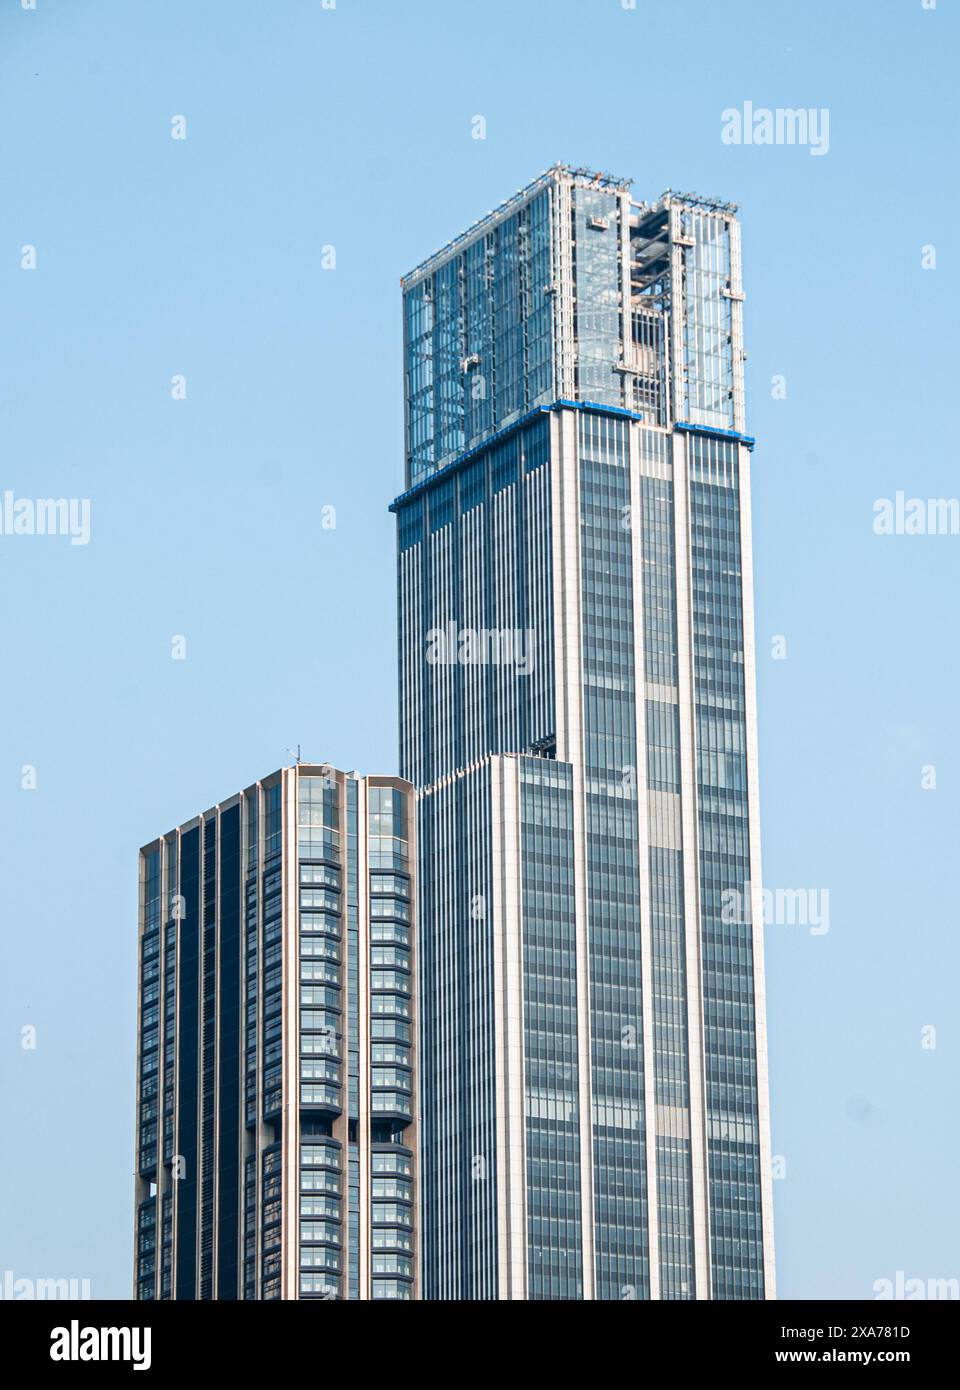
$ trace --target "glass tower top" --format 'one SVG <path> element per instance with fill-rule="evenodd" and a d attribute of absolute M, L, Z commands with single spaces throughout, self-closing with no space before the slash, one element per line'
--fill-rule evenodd
<path fill-rule="evenodd" d="M 661 427 L 679 423 L 734 432 L 743 431 L 742 345 L 739 229 L 734 205 L 669 191 L 652 204 L 634 201 L 627 180 L 557 164 L 403 278 L 405 383 L 406 480 L 409 489 L 533 411 L 565 401 L 623 410 Z"/>

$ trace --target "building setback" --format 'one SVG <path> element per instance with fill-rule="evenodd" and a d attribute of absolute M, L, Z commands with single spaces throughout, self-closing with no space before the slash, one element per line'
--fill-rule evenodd
<path fill-rule="evenodd" d="M 557 165 L 403 279 L 407 490 L 393 504 L 398 526 L 401 772 L 418 790 L 422 1297 L 452 1299 L 773 1298 L 774 1283 L 765 1024 L 750 519 L 751 440 L 745 432 L 740 231 L 735 206 L 671 191 L 652 203 L 635 202 L 623 180 Z"/>
<path fill-rule="evenodd" d="M 414 955 L 413 812 L 411 787 L 394 776 L 363 777 L 312 763 L 283 768 L 140 850 L 140 888 L 135 1293 L 137 1299 L 412 1299 L 418 1288 Z"/>

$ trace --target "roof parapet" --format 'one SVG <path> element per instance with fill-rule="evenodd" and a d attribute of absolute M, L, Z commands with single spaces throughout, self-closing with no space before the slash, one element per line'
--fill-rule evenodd
<path fill-rule="evenodd" d="M 592 187 L 612 191 L 629 191 L 633 180 L 621 178 L 605 171 L 597 171 L 560 163 L 555 163 L 445 245 L 429 256 L 401 278 L 401 285 L 404 290 L 408 289 L 464 246 L 495 226 L 517 208 L 551 183 L 563 178 L 584 187 Z"/>
<path fill-rule="evenodd" d="M 738 212 L 738 204 L 725 201 L 717 197 L 705 196 L 692 192 L 681 192 L 667 188 L 661 196 L 660 202 L 664 203 L 669 200 L 700 208 L 706 211 L 718 212 L 734 215 Z"/>

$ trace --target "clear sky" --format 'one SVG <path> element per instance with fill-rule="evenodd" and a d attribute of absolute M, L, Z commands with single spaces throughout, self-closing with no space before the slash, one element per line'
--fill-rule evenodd
<path fill-rule="evenodd" d="M 400 275 L 557 159 L 633 177 L 638 198 L 687 189 L 740 202 L 744 233 L 749 428 L 754 435 L 754 516 L 764 880 L 772 887 L 829 890 L 829 932 L 772 924 L 767 945 L 773 1148 L 786 1167 L 775 1185 L 779 1284 L 783 1297 L 870 1298 L 877 1279 L 958 1277 L 958 779 L 956 614 L 960 537 L 873 534 L 876 498 L 955 496 L 960 486 L 948 410 L 956 395 L 957 207 L 953 110 L 959 20 L 948 0 L 927 11 L 918 0 L 640 0 L 632 11 L 617 0 L 336 0 L 35 0 L 0 0 L 0 492 L 91 499 L 91 540 L 0 534 L 2 642 L 0 952 L 0 1273 L 91 1278 L 95 1297 L 127 1297 L 131 1284 L 137 847 L 282 764 L 299 741 L 305 757 L 370 772 L 396 769 L 393 497 L 402 489 Z M 829 110 L 829 150 L 722 143 L 721 111 L 753 106 Z M 173 117 L 186 117 L 186 140 L 171 139 Z M 171 659 L 173 637 L 186 637 L 186 660 Z M 172 399 L 171 378 L 183 375 L 187 398 Z M 323 507 L 336 507 L 336 529 L 322 529 Z"/>

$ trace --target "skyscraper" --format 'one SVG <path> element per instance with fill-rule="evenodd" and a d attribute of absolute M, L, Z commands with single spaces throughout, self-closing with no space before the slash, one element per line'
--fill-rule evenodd
<path fill-rule="evenodd" d="M 398 523 L 401 772 L 418 792 L 423 1297 L 475 1299 L 769 1298 L 775 1296 L 767 1091 L 750 526 L 750 437 L 745 433 L 740 232 L 734 205 L 670 191 L 653 203 L 634 202 L 627 181 L 557 165 L 403 278 L 407 489 L 393 504 Z"/>
<path fill-rule="evenodd" d="M 362 777 L 313 763 L 282 769 L 144 847 L 140 853 L 140 892 L 135 1294 L 138 1299 L 411 1299 L 417 1289 L 414 952 L 411 787 L 394 777 Z"/>

